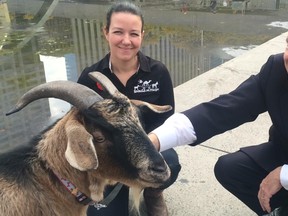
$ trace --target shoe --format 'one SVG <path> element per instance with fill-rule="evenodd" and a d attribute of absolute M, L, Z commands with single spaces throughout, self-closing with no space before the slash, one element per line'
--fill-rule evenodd
<path fill-rule="evenodd" d="M 144 199 L 146 206 L 147 215 L 150 216 L 168 216 L 168 211 L 164 198 L 163 194 L 163 190 L 155 189 L 151 189 L 149 188 L 144 190 Z"/>

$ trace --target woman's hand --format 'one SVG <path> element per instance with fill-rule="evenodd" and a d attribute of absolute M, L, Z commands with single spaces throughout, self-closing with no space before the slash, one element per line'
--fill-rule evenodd
<path fill-rule="evenodd" d="M 155 147 L 158 152 L 160 149 L 160 144 L 157 136 L 153 133 L 149 133 L 148 136 Z"/>
<path fill-rule="evenodd" d="M 263 211 L 267 211 L 269 214 L 271 211 L 270 200 L 272 196 L 278 192 L 282 187 L 281 183 L 280 182 L 280 177 L 281 167 L 282 166 L 278 167 L 272 171 L 265 177 L 260 185 L 260 187 L 258 193 L 258 198 Z M 288 56 L 288 52 L 287 50 L 287 54 Z"/>

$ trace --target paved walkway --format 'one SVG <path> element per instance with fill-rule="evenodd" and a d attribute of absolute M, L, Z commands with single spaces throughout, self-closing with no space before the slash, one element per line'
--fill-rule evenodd
<path fill-rule="evenodd" d="M 268 137 L 268 129 L 271 123 L 267 114 L 262 114 L 254 123 L 248 123 L 237 128 L 215 137 L 196 147 L 184 146 L 176 148 L 182 165 L 182 169 L 178 179 L 175 184 L 165 191 L 165 198 L 167 202 L 169 211 L 171 216 L 256 216 L 253 212 L 223 188 L 214 177 L 213 168 L 218 157 L 228 152 L 232 152 L 236 151 L 241 147 L 260 143 L 266 141 Z M 176 111 L 182 111 L 200 103 L 216 97 L 221 94 L 231 91 L 252 74 L 259 72 L 260 67 L 265 63 L 269 55 L 284 51 L 286 45 L 285 41 L 288 31 L 275 38 L 242 55 L 227 62 L 175 88 L 176 106 Z"/>

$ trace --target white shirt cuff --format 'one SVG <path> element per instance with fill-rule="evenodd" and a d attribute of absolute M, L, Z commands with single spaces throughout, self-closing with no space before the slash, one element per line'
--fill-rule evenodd
<path fill-rule="evenodd" d="M 190 121 L 184 114 L 180 113 L 176 113 L 171 116 L 160 126 L 151 132 L 152 133 L 156 134 L 160 143 L 160 152 L 161 152 L 168 149 L 182 145 L 191 144 L 196 141 L 196 137 L 193 125 Z"/>
<path fill-rule="evenodd" d="M 286 164 L 282 166 L 280 174 L 280 182 L 283 187 L 287 190 L 288 190 L 288 165 Z"/>

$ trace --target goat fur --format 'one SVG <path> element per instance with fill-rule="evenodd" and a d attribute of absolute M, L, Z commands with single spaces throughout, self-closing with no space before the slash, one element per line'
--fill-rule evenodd
<path fill-rule="evenodd" d="M 105 187 L 120 182 L 131 187 L 136 198 L 134 207 L 139 208 L 140 191 L 145 187 L 158 187 L 169 179 L 170 170 L 161 156 L 155 149 L 144 131 L 138 118 L 137 110 L 126 97 L 119 95 L 119 98 L 106 99 L 92 105 L 89 109 L 82 111 L 74 107 L 60 120 L 37 137 L 28 145 L 4 154 L 0 156 L 0 215 L 11 216 L 61 216 L 65 215 L 74 216 L 86 215 L 87 206 L 77 202 L 75 198 L 60 182 L 55 175 L 55 173 L 72 182 L 79 190 L 97 202 L 102 200 Z"/>

